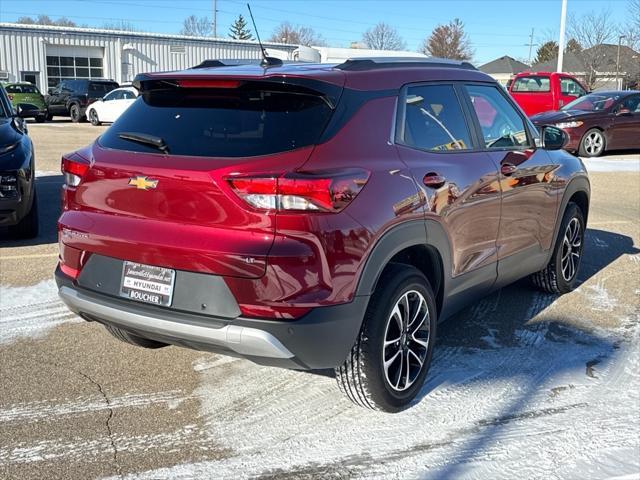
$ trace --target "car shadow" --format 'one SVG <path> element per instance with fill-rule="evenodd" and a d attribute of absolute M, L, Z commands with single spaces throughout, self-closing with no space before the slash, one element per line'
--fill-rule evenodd
<path fill-rule="evenodd" d="M 540 411 L 531 408 L 532 400 L 550 383 L 570 371 L 582 371 L 589 376 L 594 375 L 594 366 L 604 369 L 614 361 L 619 351 L 621 339 L 603 336 L 577 326 L 570 319 L 554 311 L 554 303 L 560 296 L 537 291 L 527 280 L 522 280 L 492 294 L 460 312 L 438 326 L 438 338 L 428 379 L 416 400 L 416 404 L 430 393 L 446 386 L 476 383 L 499 384 L 503 380 L 519 378 L 518 395 L 493 417 L 485 419 L 469 427 L 470 438 L 456 449 L 457 453 L 441 468 L 424 472 L 423 478 L 454 479 L 463 474 L 466 464 L 481 456 L 495 441 L 501 430 L 512 422 L 541 415 L 562 413 L 551 409 Z M 622 256 L 640 253 L 629 236 L 601 230 L 587 229 L 584 254 L 577 285 L 582 284 Z"/>
<path fill-rule="evenodd" d="M 36 238 L 30 239 L 16 239 L 10 238 L 7 228 L 0 228 L 0 248 L 8 247 L 32 246 L 37 245 L 57 243 L 57 221 L 61 212 L 61 188 L 63 184 L 63 175 L 48 175 L 36 177 L 36 187 L 38 204 L 39 226 L 39 234 Z"/>

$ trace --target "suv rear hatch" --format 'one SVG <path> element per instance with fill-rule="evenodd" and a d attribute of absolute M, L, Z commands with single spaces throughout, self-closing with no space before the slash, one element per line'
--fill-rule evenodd
<path fill-rule="evenodd" d="M 179 79 L 143 80 L 139 98 L 91 148 L 63 159 L 63 171 L 75 171 L 79 179 L 66 182 L 64 211 L 59 223 L 63 245 L 80 250 L 141 263 L 198 272 L 252 278 L 264 275 L 267 257 L 275 236 L 275 210 L 254 209 L 238 196 L 231 179 L 248 174 L 262 177 L 295 170 L 307 160 L 333 113 L 341 88 L 331 85 L 323 92 L 283 78 L 263 80 L 225 78 Z"/>

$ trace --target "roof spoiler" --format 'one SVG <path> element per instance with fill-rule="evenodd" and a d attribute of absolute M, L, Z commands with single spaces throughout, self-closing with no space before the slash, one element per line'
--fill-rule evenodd
<path fill-rule="evenodd" d="M 259 65 L 266 68 L 282 66 L 284 62 L 280 59 L 275 57 L 266 57 L 262 59 L 209 59 L 205 60 L 199 64 L 192 67 L 189 69 L 215 68 L 228 66 L 251 65 Z"/>
<path fill-rule="evenodd" d="M 343 63 L 334 67 L 338 69 L 348 71 L 360 71 L 390 68 L 407 67 L 453 68 L 471 70 L 477 70 L 475 66 L 468 62 L 434 57 L 360 57 L 348 59 Z"/>

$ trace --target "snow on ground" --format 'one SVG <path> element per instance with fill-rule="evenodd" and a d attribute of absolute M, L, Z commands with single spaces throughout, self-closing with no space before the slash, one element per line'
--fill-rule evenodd
<path fill-rule="evenodd" d="M 204 428 L 212 441 L 220 441 L 235 453 L 227 459 L 180 465 L 132 475 L 128 479 L 256 478 L 456 478 L 480 479 L 491 478 L 640 478 L 640 377 L 638 371 L 640 354 L 638 318 L 633 318 L 618 333 L 588 333 L 557 322 L 536 323 L 515 329 L 507 340 L 490 333 L 483 348 L 469 348 L 440 342 L 420 403 L 400 414 L 392 415 L 360 409 L 339 396 L 334 379 L 322 375 L 260 367 L 246 361 L 214 356 L 193 366 L 203 376 L 200 391 Z M 554 309 L 553 296 L 541 295 L 532 299 L 531 312 Z M 472 315 L 486 315 L 497 302 L 492 297 L 479 303 Z"/>
<path fill-rule="evenodd" d="M 640 172 L 640 154 L 633 158 L 618 159 L 596 158 L 589 158 L 581 157 L 582 160 L 589 172 Z"/>
<path fill-rule="evenodd" d="M 56 286 L 54 280 L 47 280 L 33 286 L 25 287 L 12 287 L 0 286 L 0 345 L 10 342 L 22 337 L 41 337 L 50 329 L 64 322 L 82 321 L 77 316 L 69 311 L 58 298 Z"/>

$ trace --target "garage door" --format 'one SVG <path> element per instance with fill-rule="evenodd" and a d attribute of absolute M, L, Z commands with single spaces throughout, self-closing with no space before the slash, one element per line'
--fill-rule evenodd
<path fill-rule="evenodd" d="M 102 48 L 95 47 L 62 46 L 56 45 L 49 45 L 47 48 L 47 54 L 46 58 L 47 66 L 47 82 L 49 87 L 56 86 L 61 80 L 76 79 L 104 78 L 104 71 L 103 64 L 104 52 Z"/>

